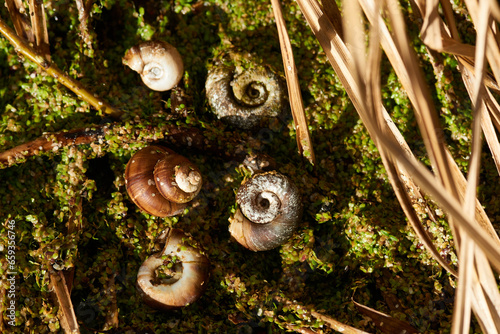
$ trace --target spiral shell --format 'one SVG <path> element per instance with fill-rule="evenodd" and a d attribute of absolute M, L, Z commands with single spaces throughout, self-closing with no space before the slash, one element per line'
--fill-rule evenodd
<path fill-rule="evenodd" d="M 206 288 L 210 269 L 210 262 L 191 238 L 181 230 L 177 229 L 168 229 L 165 244 L 161 252 L 153 255 L 144 261 L 138 272 L 137 279 L 137 288 L 145 303 L 152 307 L 159 309 L 166 310 L 174 309 L 186 306 L 197 300 L 202 294 Z M 169 268 L 165 271 L 158 270 L 163 267 L 163 268 Z M 159 275 L 160 271 L 163 277 Z"/>
<path fill-rule="evenodd" d="M 287 177 L 276 172 L 268 172 L 255 175 L 241 185 L 237 193 L 237 202 L 239 207 L 236 212 L 230 219 L 229 232 L 243 246 L 254 251 L 270 250 L 282 244 L 292 236 L 300 221 L 302 214 L 302 206 L 298 189 Z"/>
<path fill-rule="evenodd" d="M 183 75 L 184 69 L 182 58 L 176 48 L 164 41 L 150 41 L 139 44 L 133 47 L 128 50 L 122 60 L 124 64 L 129 66 L 133 70 L 139 73 L 143 81 L 151 90 L 162 91 L 170 90 L 179 83 Z"/>
<path fill-rule="evenodd" d="M 244 129 L 249 129 L 255 127 L 264 119 L 274 117 L 278 117 L 282 112 L 288 108 L 288 103 L 287 90 L 282 78 L 273 71 L 270 67 L 246 62 L 242 64 L 237 63 L 232 65 L 222 61 L 209 70 L 205 87 L 207 96 L 209 103 L 217 117 L 237 127 Z"/>
<path fill-rule="evenodd" d="M 163 217 L 171 216 L 179 214 L 183 211 L 187 203 L 193 199 L 201 190 L 202 182 L 201 174 L 198 168 L 186 158 L 165 147 L 159 146 L 149 146 L 135 153 L 126 166 L 125 177 L 127 191 L 131 199 L 141 210 L 156 216 Z"/>

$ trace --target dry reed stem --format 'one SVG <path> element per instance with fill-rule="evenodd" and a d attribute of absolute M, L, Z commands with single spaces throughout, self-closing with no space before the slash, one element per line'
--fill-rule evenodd
<path fill-rule="evenodd" d="M 29 8 L 31 21 L 31 25 L 35 39 L 36 50 L 42 55 L 45 59 L 50 60 L 50 56 L 49 39 L 46 21 L 45 10 L 42 1 L 36 0 L 29 0 Z"/>
<path fill-rule="evenodd" d="M 387 333 L 419 333 L 417 330 L 406 322 L 392 317 L 384 313 L 378 311 L 374 309 L 361 304 L 353 300 L 352 300 L 354 304 L 360 312 L 371 318 L 375 324 L 382 332 Z"/>
<path fill-rule="evenodd" d="M 80 23 L 80 34 L 82 39 L 89 49 L 92 50 L 92 43 L 91 38 L 89 32 L 88 22 L 89 18 L 90 6 L 86 6 L 83 1 L 84 0 L 75 0 L 78 11 L 78 16 Z"/>
<path fill-rule="evenodd" d="M 321 0 L 322 7 L 325 14 L 328 18 L 330 22 L 334 25 L 336 31 L 341 38 L 343 38 L 343 34 L 342 17 L 338 6 L 335 0 L 323 0 L 322 2 Z"/>
<path fill-rule="evenodd" d="M 316 1 L 297 1 L 301 7 L 302 12 L 322 46 L 329 60 L 344 86 L 364 123 L 369 122 L 366 110 L 362 102 L 364 100 L 359 92 L 358 85 L 351 74 L 350 70 L 352 61 L 349 52 L 329 21 L 323 14 L 320 7 Z M 384 164 L 389 174 L 389 178 L 399 200 L 412 225 L 415 229 L 422 242 L 440 264 L 450 272 L 455 274 L 455 271 L 443 260 L 434 246 L 430 238 L 421 225 L 410 200 L 399 178 L 400 175 L 405 175 L 405 184 L 410 185 L 414 191 L 415 194 L 419 194 L 419 188 L 414 185 L 409 173 L 404 171 L 401 165 L 396 167 L 392 166 L 384 159 Z M 393 146 L 405 145 L 398 155 L 408 155 L 408 158 L 415 160 L 408 146 L 383 107 L 382 108 L 385 120 L 388 124 L 391 134 L 386 137 L 393 142 Z M 368 127 L 368 132 L 372 133 L 373 129 Z M 378 151 L 383 151 L 380 147 Z"/>
<path fill-rule="evenodd" d="M 62 327 L 65 333 L 80 333 L 78 322 L 76 317 L 68 289 L 65 280 L 65 278 L 62 272 L 54 270 L 50 264 L 47 265 L 49 266 L 48 270 L 50 278 L 50 283 L 55 294 L 60 308 L 59 313 L 60 311 L 59 319 Z"/>
<path fill-rule="evenodd" d="M 19 38 L 13 30 L 5 24 L 5 23 L 0 17 L 0 33 L 4 35 L 15 48 L 17 52 L 22 54 L 60 82 L 69 89 L 74 92 L 77 96 L 91 105 L 96 109 L 115 118 L 119 118 L 122 114 L 122 111 L 116 109 L 109 104 L 86 89 L 77 81 L 71 78 L 54 64 L 50 62 L 28 45 L 23 39 Z"/>
<path fill-rule="evenodd" d="M 7 8 L 14 26 L 16 32 L 20 37 L 34 43 L 35 39 L 31 27 L 26 14 L 26 10 L 21 0 L 6 0 L 5 4 Z"/>
<path fill-rule="evenodd" d="M 370 334 L 366 332 L 350 326 L 343 323 L 337 320 L 313 310 L 310 310 L 306 307 L 296 302 L 281 296 L 281 294 L 277 294 L 273 297 L 277 302 L 282 303 L 288 307 L 294 310 L 295 314 L 299 317 L 305 321 L 308 321 L 311 316 L 325 323 L 332 329 L 338 332 L 349 334 Z"/>
<path fill-rule="evenodd" d="M 474 220 L 474 207 L 479 176 L 481 147 L 481 116 L 484 104 L 482 100 L 485 89 L 483 82 L 483 78 L 485 69 L 485 62 L 487 27 L 489 21 L 487 18 L 479 30 L 476 47 L 475 62 L 475 76 L 472 99 L 474 109 L 474 113 L 470 164 L 467 187 L 465 194 L 464 203 L 465 211 L 469 213 L 469 219 Z M 477 284 L 477 280 L 472 280 L 476 274 L 474 264 L 474 259 L 476 256 L 475 245 L 466 233 L 460 233 L 464 246 L 460 251 L 459 258 L 460 262 L 459 273 L 458 287 L 456 291 L 452 324 L 452 334 L 464 333 L 468 332 L 470 326 L 471 310 L 471 306 L 479 307 L 476 303 L 472 303 L 473 298 L 477 303 L 480 296 L 472 294 L 472 289 L 478 289 L 472 284 Z M 481 5 L 482 9 L 487 11 L 483 14 L 489 17 L 488 6 Z M 477 313 L 480 318 L 484 319 L 484 315 L 492 312 Z"/>
<path fill-rule="evenodd" d="M 465 47 L 465 52 L 475 51 L 474 57 L 466 62 L 475 62 L 473 87 L 471 97 L 475 107 L 473 129 L 472 157 L 467 183 L 462 181 L 463 177 L 446 149 L 442 134 L 436 135 L 437 115 L 415 56 L 409 47 L 401 14 L 395 1 L 387 3 L 388 21 L 391 25 L 392 34 L 382 32 L 382 40 L 392 65 L 400 77 L 413 105 L 437 178 L 428 171 L 410 155 L 402 154 L 405 148 L 396 144 L 386 130 L 380 114 L 384 108 L 377 107 L 368 94 L 380 94 L 376 75 L 369 71 L 376 66 L 376 56 L 370 52 L 366 59 L 355 39 L 365 40 L 363 30 L 359 25 L 346 35 L 346 40 L 354 50 L 355 56 L 351 56 L 329 22 L 324 20 L 320 6 L 312 0 L 297 0 L 305 17 L 345 87 L 369 132 L 380 151 L 392 184 L 398 195 L 397 181 L 393 179 L 394 165 L 389 162 L 393 159 L 429 194 L 448 212 L 451 225 L 454 231 L 460 257 L 459 285 L 455 307 L 453 326 L 453 333 L 469 332 L 471 306 L 485 332 L 495 332 L 500 326 L 500 296 L 490 265 L 499 270 L 498 237 L 487 217 L 479 225 L 476 219 L 477 205 L 476 193 L 479 171 L 479 159 L 481 152 L 481 115 L 490 95 L 485 86 L 485 60 L 489 62 L 496 80 L 500 67 L 491 64 L 491 60 L 498 59 L 498 44 L 492 41 L 495 32 L 491 29 L 490 6 L 485 0 L 481 2 L 479 15 L 471 15 L 481 22 L 478 32 L 478 48 Z M 431 40 L 429 36 L 447 36 L 453 46 L 459 46 L 460 42 L 448 36 L 448 30 L 437 17 L 437 1 L 418 1 L 426 16 L 423 35 L 427 36 L 427 42 L 436 47 L 445 48 L 439 38 Z M 372 25 L 370 38 L 377 38 L 375 26 L 385 27 L 380 12 L 373 1 L 360 0 Z M 360 20 L 361 15 L 358 8 L 350 2 L 343 17 L 349 21 L 349 27 L 356 27 L 356 19 Z M 461 181 L 458 187 L 454 185 L 456 179 Z M 482 268 L 476 267 L 474 263 L 482 263 Z M 456 29 L 452 27 L 452 32 L 456 37 Z M 461 49 L 461 57 L 465 54 Z M 405 202 L 400 200 L 403 207 Z"/>
<path fill-rule="evenodd" d="M 397 51 L 387 27 L 383 24 L 379 24 L 381 31 L 381 39 L 383 48 L 391 63 L 392 64 L 402 63 L 401 57 Z M 463 175 L 454 161 L 448 150 L 444 147 L 454 179 L 461 199 L 465 193 L 466 181 Z M 500 240 L 478 200 L 476 202 L 476 213 L 477 219 L 482 228 L 486 230 L 497 241 L 500 248 Z M 413 86 L 413 84 L 408 73 L 403 69 L 403 66 L 393 66 L 404 88 Z M 364 0 L 362 0 L 361 3 L 367 17 L 373 25 L 375 20 L 376 20 L 377 14 L 372 7 L 373 2 Z M 405 147 L 406 143 L 395 126 L 390 126 L 394 134 L 398 139 L 398 141 L 407 152 L 411 152 Z M 417 100 L 417 96 L 413 95 L 411 90 L 407 89 L 409 99 L 413 102 Z M 382 17 L 379 17 L 379 21 L 383 23 Z"/>
<path fill-rule="evenodd" d="M 271 0 L 274 15 L 278 32 L 286 79 L 291 109 L 296 131 L 296 137 L 299 154 L 307 158 L 312 165 L 315 165 L 315 156 L 304 109 L 303 102 L 301 95 L 297 69 L 295 65 L 292 48 L 286 28 L 286 26 L 279 0 Z"/>

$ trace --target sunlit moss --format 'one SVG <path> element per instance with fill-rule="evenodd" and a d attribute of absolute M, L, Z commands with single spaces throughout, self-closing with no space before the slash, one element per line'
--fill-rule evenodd
<path fill-rule="evenodd" d="M 119 308 L 119 331 L 242 333 L 246 331 L 283 332 L 287 325 L 321 328 L 321 322 L 307 320 L 307 311 L 283 302 L 290 299 L 369 332 L 375 329 L 354 307 L 350 298 L 408 322 L 422 332 L 438 332 L 450 328 L 455 283 L 431 258 L 407 222 L 388 181 L 380 156 L 326 57 L 303 18 L 295 2 L 283 1 L 285 19 L 290 35 L 317 161 L 314 169 L 298 156 L 292 118 L 286 117 L 259 131 L 241 132 L 213 118 L 204 94 L 205 76 L 213 58 L 233 47 L 250 52 L 280 71 L 283 67 L 271 5 L 269 1 L 143 1 L 105 0 L 93 2 L 89 22 L 92 50 L 81 40 L 77 10 L 73 1 L 45 1 L 53 62 L 85 86 L 126 113 L 121 120 L 106 119 L 30 62 L 18 57 L 7 41 L 0 37 L 0 146 L 2 151 L 51 132 L 115 122 L 119 124 L 102 142 L 45 153 L 0 171 L 0 222 L 15 219 L 20 293 L 16 321 L 18 332 L 43 332 L 60 330 L 57 302 L 51 296 L 47 266 L 74 272 L 72 302 L 81 327 L 102 331 L 110 308 Z M 159 219 L 140 212 L 127 195 L 123 177 L 124 167 L 133 152 L 152 141 L 161 142 L 170 135 L 164 130 L 171 124 L 198 128 L 211 143 L 233 153 L 265 152 L 276 160 L 278 170 L 292 178 L 301 191 L 305 211 L 297 233 L 281 247 L 265 253 L 254 253 L 243 249 L 229 237 L 228 218 L 235 207 L 234 192 L 247 174 L 238 167 L 242 161 L 180 145 L 178 149 L 199 165 L 206 182 L 199 196 L 181 217 Z M 161 312 L 145 307 L 135 289 L 136 273 L 143 260 L 158 250 L 155 240 L 165 228 L 174 226 L 190 233 L 205 249 L 213 267 L 206 294 L 196 303 L 178 311 Z M 471 106 L 452 57 L 435 58 L 419 41 L 417 22 L 410 10 L 405 12 L 410 35 L 420 58 L 451 151 L 461 168 L 467 169 L 470 139 Z M 122 65 L 123 52 L 139 41 L 156 38 L 166 40 L 177 47 L 185 62 L 184 91 L 189 98 L 178 107 L 186 113 L 172 113 L 172 92 L 150 92 L 135 74 Z M 419 159 L 430 165 L 408 97 L 385 58 L 382 62 L 382 101 Z M 454 265 L 457 261 L 445 216 L 437 210 L 435 221 L 424 212 L 418 212 L 442 255 Z M 489 214 L 498 218 L 500 209 L 495 169 L 491 158 L 485 157 L 480 196 Z M 458 24 L 467 42 L 474 36 L 471 25 L 457 0 L 454 10 L 462 19 Z M 0 226 L 0 247 L 5 250 L 8 241 L 4 225 Z M 402 309 L 393 311 L 388 300 L 399 300 Z M 5 278 L 5 258 L 2 252 L 0 274 Z M 0 7 L 0 16 L 9 21 L 5 6 Z M 434 65 L 442 64 L 442 71 L 435 74 Z M 70 221 L 79 228 L 68 231 Z"/>

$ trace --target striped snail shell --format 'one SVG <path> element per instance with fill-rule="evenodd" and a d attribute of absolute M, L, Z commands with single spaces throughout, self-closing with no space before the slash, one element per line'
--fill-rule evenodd
<path fill-rule="evenodd" d="M 125 179 L 127 191 L 133 202 L 143 211 L 156 216 L 163 217 L 171 216 L 179 214 L 183 211 L 187 203 L 193 199 L 201 190 L 202 182 L 201 174 L 198 168 L 186 158 L 165 147 L 159 146 L 149 146 L 135 153 L 126 166 L 125 175 Z"/>
<path fill-rule="evenodd" d="M 270 250 L 282 244 L 292 236 L 302 218 L 302 205 L 298 189 L 287 177 L 279 173 L 273 171 L 257 174 L 243 183 L 238 190 L 236 198 L 239 207 L 236 212 L 230 219 L 229 231 L 235 240 L 248 249 L 255 251 Z"/>
<path fill-rule="evenodd" d="M 288 108 L 288 100 L 287 89 L 281 77 L 268 66 L 260 65 L 246 59 L 242 61 L 230 63 L 226 61 L 221 61 L 209 70 L 205 87 L 209 104 L 217 117 L 239 128 L 248 129 L 255 127 L 265 119 L 279 116 L 282 112 Z"/>
<path fill-rule="evenodd" d="M 126 53 L 122 60 L 124 64 L 129 66 L 133 70 L 139 73 L 143 81 L 151 90 L 162 91 L 170 90 L 179 83 L 183 75 L 184 69 L 182 58 L 176 48 L 167 42 L 161 41 L 148 41 L 132 47 Z"/>
<path fill-rule="evenodd" d="M 154 254 L 145 260 L 139 269 L 137 277 L 137 288 L 145 303 L 154 308 L 165 310 L 170 310 L 186 306 L 197 300 L 202 294 L 206 288 L 206 283 L 209 277 L 210 263 L 208 259 L 201 251 L 191 237 L 179 229 L 168 229 L 166 232 L 165 244 L 161 252 Z"/>

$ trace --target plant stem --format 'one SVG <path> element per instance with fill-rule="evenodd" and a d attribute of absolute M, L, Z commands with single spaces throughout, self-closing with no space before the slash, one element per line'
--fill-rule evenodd
<path fill-rule="evenodd" d="M 0 33 L 6 37 L 15 48 L 17 52 L 22 54 L 35 63 L 65 86 L 72 91 L 83 100 L 87 102 L 95 108 L 112 117 L 119 118 L 123 112 L 113 107 L 103 100 L 97 97 L 92 93 L 83 87 L 78 81 L 74 80 L 52 63 L 39 54 L 21 38 L 0 18 Z"/>

